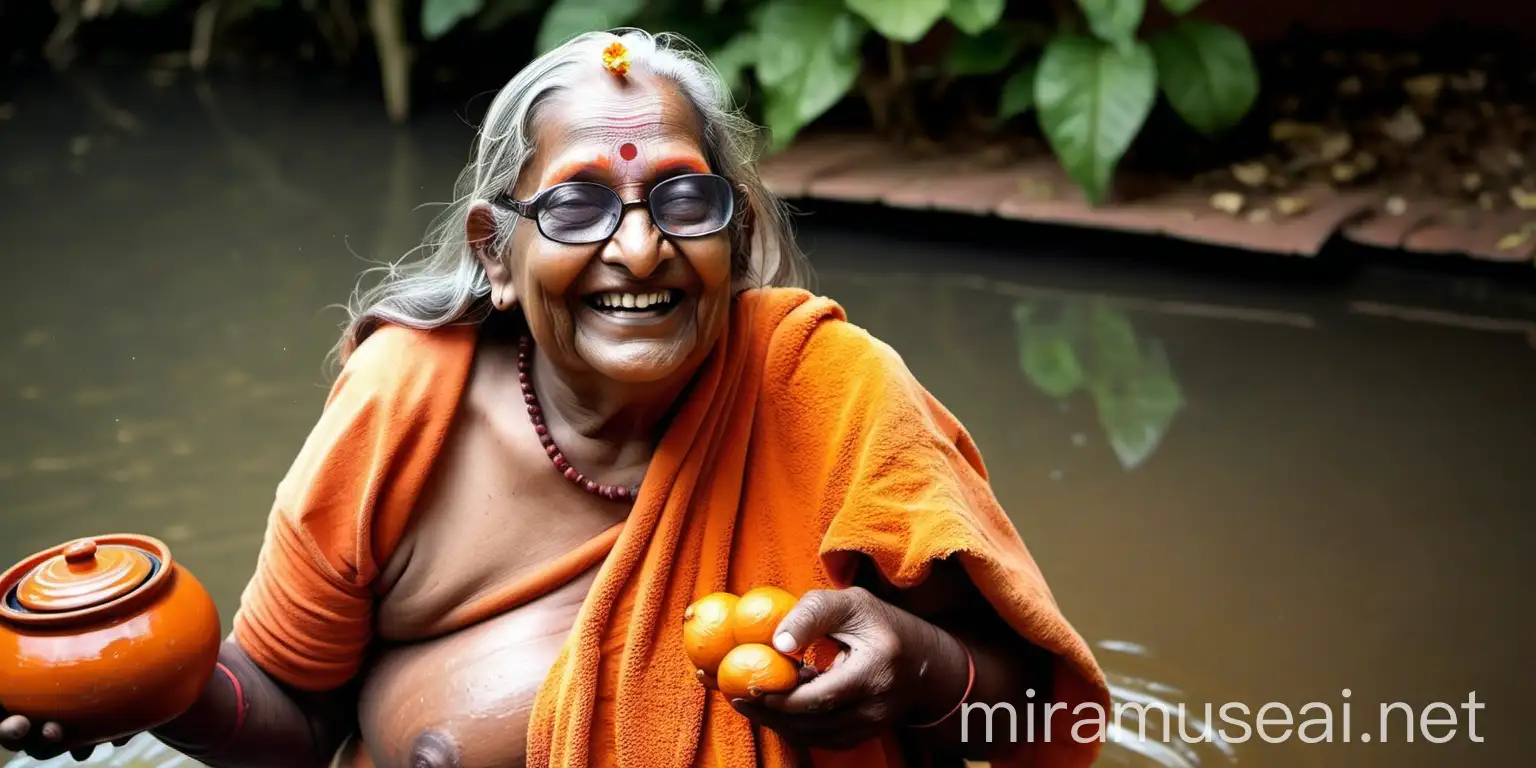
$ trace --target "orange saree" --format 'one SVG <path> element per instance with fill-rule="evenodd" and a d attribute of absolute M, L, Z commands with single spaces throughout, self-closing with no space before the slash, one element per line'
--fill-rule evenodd
<path fill-rule="evenodd" d="M 795 592 L 848 585 L 863 555 L 897 588 L 921 583 L 936 560 L 954 557 L 1009 627 L 1055 655 L 1053 700 L 1066 705 L 1050 722 L 1052 741 L 1034 744 L 1016 764 L 1050 768 L 1091 765 L 1100 745 L 1071 738 L 1078 704 L 1109 705 L 1107 686 L 1089 648 L 1062 614 L 1029 552 L 990 490 L 983 460 L 965 428 L 915 380 L 894 351 L 848 321 L 837 303 L 798 290 L 767 289 L 739 295 L 731 322 L 657 448 L 633 509 L 623 526 L 536 576 L 534 586 L 511 590 L 495 609 L 505 611 L 599 562 L 596 580 L 561 654 L 538 695 L 528 735 L 529 766 L 719 766 L 733 768 L 788 764 L 789 758 L 773 733 L 753 728 L 720 697 L 697 684 L 681 643 L 682 611 L 708 592 L 774 584 Z M 279 679 L 308 690 L 333 687 L 356 675 L 371 637 L 372 582 L 403 531 L 457 406 L 474 348 L 473 328 L 426 333 L 385 327 L 359 347 L 328 399 L 325 412 L 279 492 L 258 566 L 235 621 L 236 637 L 252 658 Z M 817 766 L 898 766 L 893 739 L 845 752 L 815 754 Z M 456 624 L 485 618 L 481 609 Z"/>

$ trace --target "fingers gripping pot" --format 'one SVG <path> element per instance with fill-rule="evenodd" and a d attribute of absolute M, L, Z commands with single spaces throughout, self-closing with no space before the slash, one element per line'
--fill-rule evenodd
<path fill-rule="evenodd" d="M 0 707 L 38 722 L 58 721 L 70 743 L 100 743 L 162 726 L 195 703 L 215 669 L 222 638 L 217 607 L 203 586 L 192 574 L 174 562 L 165 543 L 151 537 L 132 534 L 113 534 L 56 545 L 16 564 L 0 575 Z"/>

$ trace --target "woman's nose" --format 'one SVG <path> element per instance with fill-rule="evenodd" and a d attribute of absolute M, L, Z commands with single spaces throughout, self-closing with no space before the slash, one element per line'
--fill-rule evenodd
<path fill-rule="evenodd" d="M 602 257 L 606 262 L 625 266 L 636 278 L 643 279 L 648 278 L 665 258 L 662 235 L 651 219 L 649 211 L 643 206 L 637 206 L 627 211 L 621 220 L 619 228 L 604 247 Z"/>

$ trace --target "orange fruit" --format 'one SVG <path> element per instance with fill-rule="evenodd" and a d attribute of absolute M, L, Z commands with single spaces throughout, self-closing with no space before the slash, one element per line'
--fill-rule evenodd
<path fill-rule="evenodd" d="M 779 623 L 798 602 L 798 598 L 784 589 L 772 586 L 759 586 L 742 594 L 734 607 L 732 623 L 735 640 L 738 644 L 754 643 L 772 646 L 773 635 Z"/>
<path fill-rule="evenodd" d="M 790 658 L 767 645 L 755 643 L 747 643 L 735 647 L 727 654 L 718 667 L 716 682 L 719 690 L 728 697 L 754 699 L 766 693 L 780 693 L 794 689 L 799 681 L 799 670 L 797 664 Z"/>
<path fill-rule="evenodd" d="M 738 602 L 737 596 L 724 592 L 715 592 L 698 599 L 685 609 L 683 632 L 685 651 L 694 666 L 709 675 L 715 675 L 721 661 L 731 649 L 737 645 L 732 628 L 733 610 Z"/>

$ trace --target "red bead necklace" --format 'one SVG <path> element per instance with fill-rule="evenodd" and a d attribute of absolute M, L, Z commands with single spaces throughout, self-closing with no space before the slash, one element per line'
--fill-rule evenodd
<path fill-rule="evenodd" d="M 534 392 L 531 377 L 531 358 L 532 340 L 524 335 L 519 342 L 518 360 L 519 380 L 530 419 L 542 445 L 556 468 L 568 480 L 588 492 L 608 500 L 633 502 L 638 494 L 638 486 L 621 486 L 598 483 L 589 479 L 570 465 L 554 442 L 544 421 L 538 399 Z"/>

